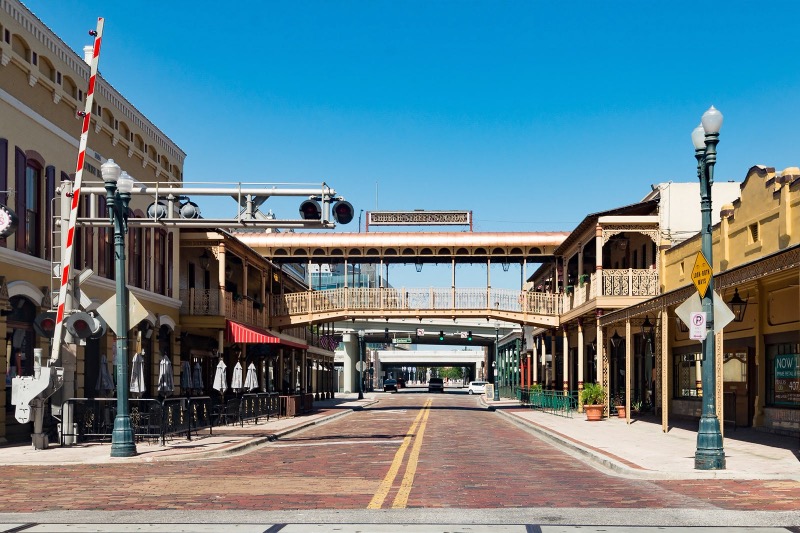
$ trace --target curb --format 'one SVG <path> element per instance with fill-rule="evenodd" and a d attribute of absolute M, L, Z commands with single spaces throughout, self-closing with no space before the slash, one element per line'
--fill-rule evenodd
<path fill-rule="evenodd" d="M 641 467 L 636 468 L 619 461 L 570 438 L 559 434 L 536 423 L 488 404 L 481 397 L 481 403 L 490 411 L 494 411 L 519 427 L 534 434 L 546 441 L 559 447 L 564 451 L 590 465 L 605 471 L 610 474 L 620 477 L 633 478 L 647 480 L 690 480 L 713 479 L 748 480 L 782 480 L 795 481 L 798 477 L 774 474 L 749 474 L 741 472 L 720 471 L 668 472 L 648 469 Z"/>
<path fill-rule="evenodd" d="M 255 448 L 291 434 L 316 425 L 320 425 L 350 414 L 367 406 L 377 403 L 376 399 L 367 404 L 356 406 L 312 420 L 304 421 L 297 425 L 280 430 L 263 437 L 257 437 L 219 449 L 189 454 L 168 454 L 157 457 L 147 458 L 143 462 L 189 461 L 200 459 L 211 459 L 243 454 Z"/>

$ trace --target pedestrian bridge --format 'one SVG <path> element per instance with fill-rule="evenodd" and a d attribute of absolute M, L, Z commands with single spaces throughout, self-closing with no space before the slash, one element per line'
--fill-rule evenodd
<path fill-rule="evenodd" d="M 554 327 L 558 325 L 562 302 L 558 294 L 507 289 L 477 288 L 340 288 L 328 290 L 297 292 L 271 296 L 271 326 L 276 327 L 289 327 L 293 325 L 373 318 L 389 319 L 412 318 L 482 318 L 543 327 Z"/>

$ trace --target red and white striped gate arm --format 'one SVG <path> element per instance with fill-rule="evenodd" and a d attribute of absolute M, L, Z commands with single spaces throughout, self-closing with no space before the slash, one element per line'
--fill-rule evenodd
<path fill-rule="evenodd" d="M 54 363 L 59 359 L 63 334 L 64 318 L 68 284 L 72 276 L 71 269 L 75 229 L 80 199 L 80 191 L 91 116 L 92 110 L 103 30 L 104 18 L 98 17 L 97 30 L 89 33 L 95 37 L 92 57 L 90 65 L 90 76 L 86 96 L 84 112 L 79 114 L 83 117 L 82 132 L 80 138 L 75 178 L 73 186 L 71 207 L 69 215 L 66 242 L 62 248 L 61 261 L 61 283 L 58 298 L 58 306 L 50 362 Z"/>

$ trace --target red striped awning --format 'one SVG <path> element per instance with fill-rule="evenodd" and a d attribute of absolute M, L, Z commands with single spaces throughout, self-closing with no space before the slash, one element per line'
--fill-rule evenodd
<path fill-rule="evenodd" d="M 263 329 L 238 323 L 227 319 L 226 324 L 226 341 L 232 343 L 271 344 L 280 344 L 295 348 L 304 349 L 308 349 L 307 345 L 288 340 L 273 334 Z"/>

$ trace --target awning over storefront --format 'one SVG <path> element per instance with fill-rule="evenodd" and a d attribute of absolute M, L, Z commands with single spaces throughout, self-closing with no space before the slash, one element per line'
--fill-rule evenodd
<path fill-rule="evenodd" d="M 272 344 L 280 344 L 295 348 L 304 349 L 308 349 L 308 345 L 288 340 L 263 329 L 238 323 L 230 320 L 226 320 L 226 341 L 233 343 Z"/>

